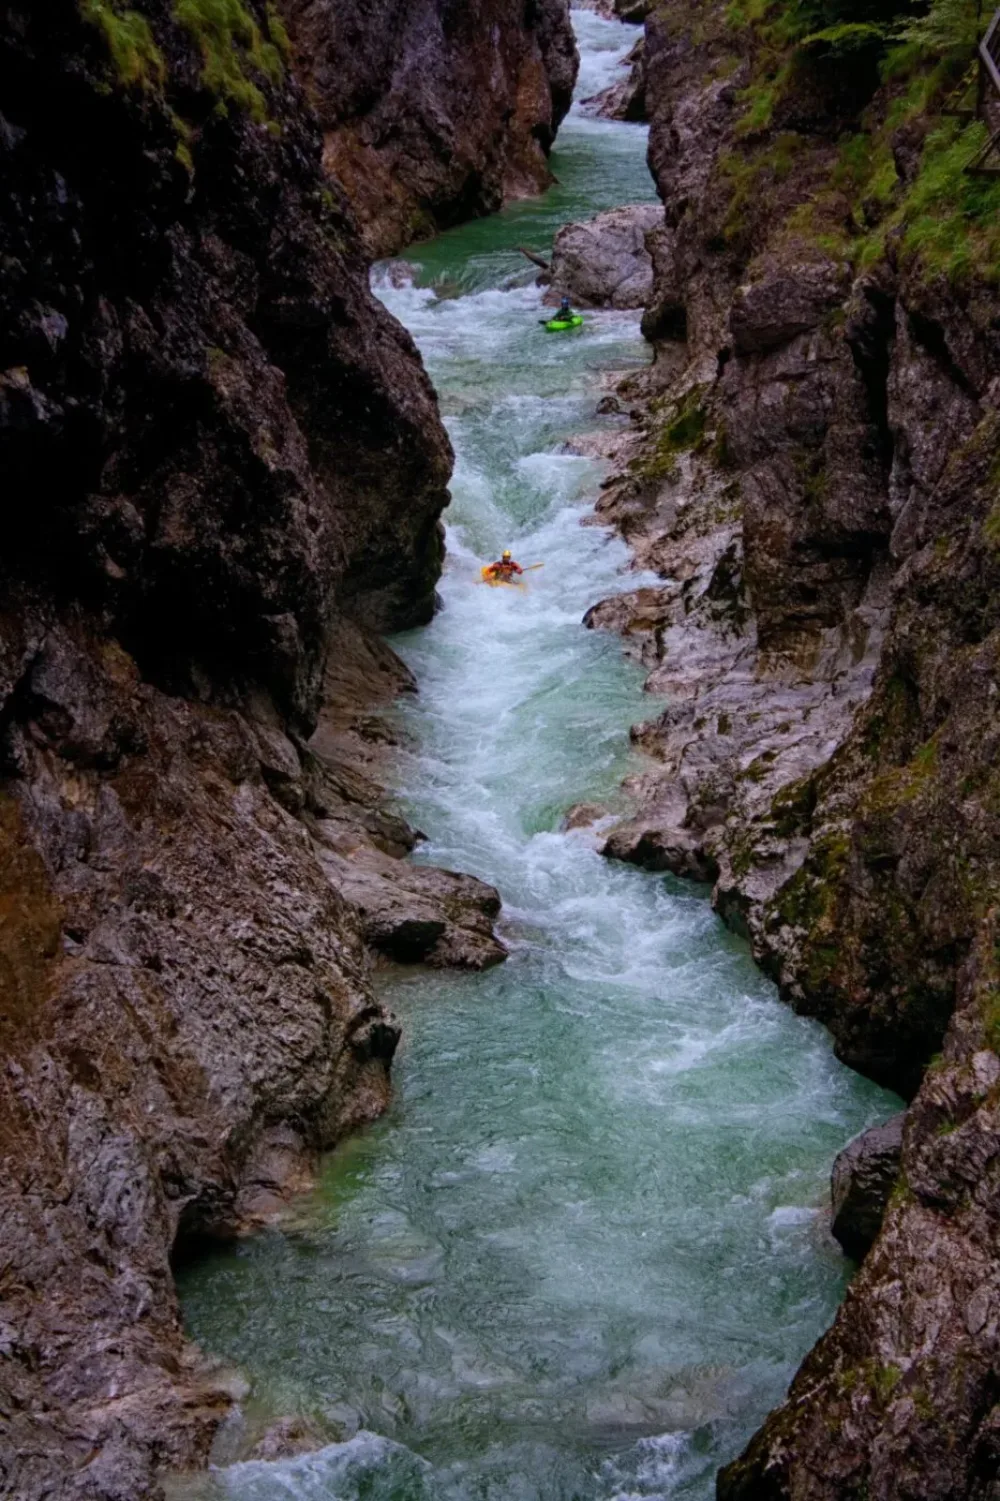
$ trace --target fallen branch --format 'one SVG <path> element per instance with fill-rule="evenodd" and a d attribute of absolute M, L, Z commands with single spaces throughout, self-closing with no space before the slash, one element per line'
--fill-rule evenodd
<path fill-rule="evenodd" d="M 522 246 L 518 246 L 517 249 L 531 262 L 547 272 L 550 268 L 550 265 L 544 258 L 530 250 Z"/>

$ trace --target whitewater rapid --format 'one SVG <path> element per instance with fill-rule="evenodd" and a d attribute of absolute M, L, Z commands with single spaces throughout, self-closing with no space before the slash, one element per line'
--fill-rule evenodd
<path fill-rule="evenodd" d="M 845 1265 L 828 1233 L 825 1204 L 830 1161 L 847 1138 L 892 1110 L 893 1100 L 837 1063 L 825 1032 L 787 1010 L 697 889 L 602 860 L 594 829 L 564 830 L 565 810 L 582 800 L 616 804 L 630 761 L 627 727 L 653 710 L 616 639 L 582 629 L 583 612 L 599 598 L 637 583 L 621 540 L 587 522 L 604 468 L 572 451 L 572 435 L 594 429 L 602 375 L 646 360 L 635 314 L 593 313 L 580 335 L 548 336 L 539 326 L 541 295 L 515 245 L 545 249 L 559 223 L 652 195 L 642 128 L 594 120 L 576 105 L 553 157 L 560 184 L 549 195 L 411 250 L 412 276 L 377 272 L 378 293 L 415 336 L 437 388 L 457 455 L 441 610 L 431 626 L 394 643 L 420 679 L 420 696 L 399 709 L 398 801 L 427 837 L 416 858 L 472 872 L 500 887 L 508 963 L 482 976 L 400 971 L 385 975 L 383 992 L 405 1023 L 393 1107 L 386 1119 L 330 1156 L 318 1189 L 285 1225 L 187 1270 L 180 1284 L 189 1328 L 202 1345 L 246 1371 L 252 1388 L 216 1455 L 220 1468 L 181 1493 L 253 1501 L 611 1501 L 711 1495 L 715 1468 L 738 1451 L 833 1313 L 846 1285 Z M 271 1463 L 223 1464 L 249 1432 L 286 1413 L 300 1414 L 327 1443 L 317 1453 Z M 578 11 L 582 99 L 608 83 L 636 32 Z M 545 562 L 524 593 L 481 587 L 479 565 L 507 545 L 523 563 Z"/>

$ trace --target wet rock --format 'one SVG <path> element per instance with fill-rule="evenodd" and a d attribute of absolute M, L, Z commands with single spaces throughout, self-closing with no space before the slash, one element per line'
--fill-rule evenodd
<path fill-rule="evenodd" d="M 610 858 L 618 859 L 651 871 L 665 871 L 697 881 L 711 884 L 718 878 L 719 866 L 698 836 L 681 828 L 664 828 L 659 823 L 647 828 L 641 819 L 616 829 L 604 844 L 602 852 Z"/>
<path fill-rule="evenodd" d="M 360 911 L 365 942 L 385 957 L 401 963 L 418 963 L 482 970 L 503 961 L 508 953 L 493 933 L 493 922 L 501 908 L 497 890 L 473 877 L 431 867 L 402 864 L 365 845 L 348 850 L 331 844 L 320 852 L 320 860 L 332 883 Z"/>
<path fill-rule="evenodd" d="M 608 809 L 602 805 L 591 803 L 580 803 L 569 808 L 564 816 L 562 826 L 565 830 L 570 831 L 576 829 L 590 827 L 608 815 Z"/>
<path fill-rule="evenodd" d="M 662 226 L 662 210 L 656 205 L 640 204 L 608 211 L 587 222 L 565 226 L 556 236 L 551 266 L 551 289 L 546 295 L 546 302 L 557 302 L 560 296 L 569 295 L 574 302 L 586 307 L 630 308 L 643 306 L 652 291 L 653 263 L 649 240 Z"/>
<path fill-rule="evenodd" d="M 848 1256 L 860 1261 L 871 1247 L 881 1227 L 892 1191 L 898 1179 L 901 1161 L 904 1117 L 901 1113 L 883 1125 L 870 1128 L 852 1141 L 838 1155 L 834 1163 L 831 1180 L 832 1232 Z"/>
<path fill-rule="evenodd" d="M 475 0 L 456 8 L 440 0 L 380 0 L 374 5 L 328 0 L 289 0 L 284 8 L 309 92 L 324 133 L 324 162 L 329 173 L 347 192 L 372 254 L 382 257 L 464 219 L 498 210 L 505 200 L 538 193 L 553 181 L 546 159 L 571 98 L 579 63 L 566 0 L 539 0 L 528 7 L 513 0 Z"/>
<path fill-rule="evenodd" d="M 248 1458 L 270 1463 L 291 1458 L 320 1449 L 327 1440 L 307 1419 L 300 1417 L 288 1417 L 273 1425 L 254 1446 Z"/>

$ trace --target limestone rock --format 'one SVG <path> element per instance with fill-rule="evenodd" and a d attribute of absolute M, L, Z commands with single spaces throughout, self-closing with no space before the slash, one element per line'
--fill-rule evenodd
<path fill-rule="evenodd" d="M 350 850 L 324 848 L 319 857 L 333 885 L 360 911 L 365 942 L 387 958 L 403 963 L 425 962 L 433 966 L 450 966 L 480 970 L 502 962 L 507 951 L 493 934 L 493 922 L 500 910 L 500 897 L 494 888 L 470 876 L 426 866 L 411 864 L 404 865 L 363 844 Z"/>
<path fill-rule="evenodd" d="M 788 344 L 798 335 L 819 328 L 824 318 L 844 303 L 850 284 L 849 268 L 845 264 L 827 260 L 794 261 L 790 264 L 774 259 L 755 266 L 753 279 L 738 288 L 732 302 L 729 321 L 735 352 L 745 355 L 759 353 Z"/>
<path fill-rule="evenodd" d="M 871 1247 L 881 1227 L 892 1191 L 898 1178 L 901 1161 L 904 1117 L 902 1112 L 883 1125 L 870 1128 L 852 1141 L 838 1155 L 834 1163 L 831 1180 L 832 1232 L 848 1256 L 860 1261 Z"/>
<path fill-rule="evenodd" d="M 506 199 L 536 194 L 552 182 L 546 158 L 571 100 L 579 62 L 566 0 L 538 0 L 527 7 L 518 0 L 469 0 L 458 7 L 441 0 L 347 0 L 285 0 L 285 12 L 308 90 L 324 131 L 324 160 L 329 174 L 347 190 L 372 255 L 385 256 L 460 221 L 497 210 Z"/>
<path fill-rule="evenodd" d="M 649 240 L 662 226 L 662 210 L 656 205 L 639 204 L 607 211 L 586 222 L 565 226 L 555 237 L 551 267 L 551 284 L 545 300 L 552 302 L 564 294 L 583 307 L 633 308 L 642 306 L 651 294 L 653 282 L 653 263 Z"/>

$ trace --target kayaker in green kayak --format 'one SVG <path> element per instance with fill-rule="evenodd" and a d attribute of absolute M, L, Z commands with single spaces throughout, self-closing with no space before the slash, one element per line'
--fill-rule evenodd
<path fill-rule="evenodd" d="M 583 324 L 583 317 L 573 309 L 568 296 L 563 296 L 558 308 L 549 319 L 540 320 L 545 328 L 550 331 L 557 331 L 579 327 Z"/>

